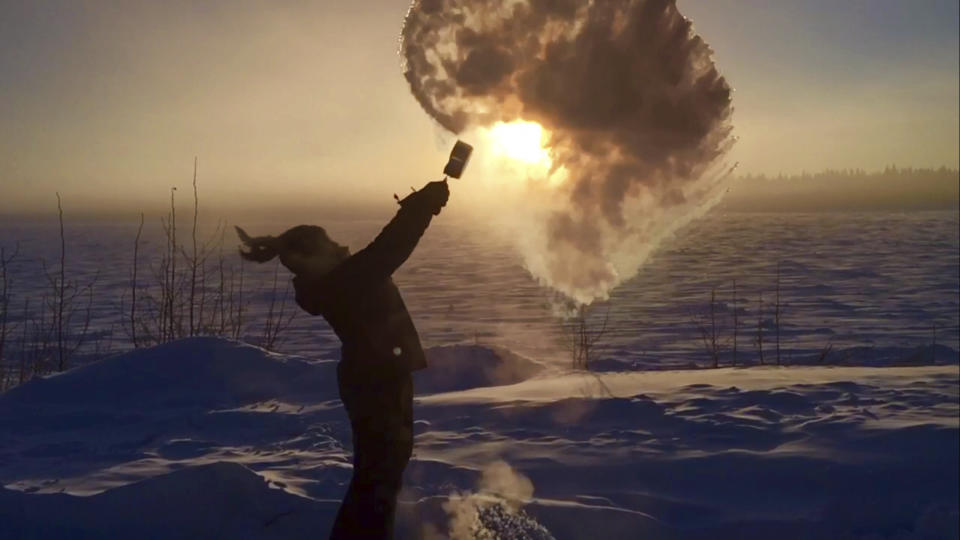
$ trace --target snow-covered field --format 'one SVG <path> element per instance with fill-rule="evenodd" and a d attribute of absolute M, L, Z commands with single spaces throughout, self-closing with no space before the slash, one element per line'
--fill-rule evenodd
<path fill-rule="evenodd" d="M 614 291 L 610 302 L 594 306 L 591 316 L 596 322 L 609 314 L 609 327 L 596 367 L 604 369 L 666 369 L 711 363 L 702 344 L 700 326 L 715 288 L 717 321 L 724 344 L 722 363 L 731 362 L 733 283 L 736 279 L 740 361 L 758 362 L 757 348 L 753 345 L 759 320 L 763 329 L 767 358 L 771 360 L 775 326 L 773 307 L 778 262 L 781 270 L 781 320 L 782 360 L 786 363 L 814 363 L 829 346 L 827 362 L 881 365 L 931 362 L 917 356 L 918 349 L 935 343 L 960 350 L 960 214 L 953 212 L 779 214 L 726 213 L 715 211 L 665 244 L 636 277 Z M 437 218 L 396 278 L 426 346 L 472 343 L 493 344 L 548 361 L 564 354 L 556 313 L 548 292 L 532 279 L 500 230 L 459 219 L 456 197 L 447 212 Z M 120 351 L 129 349 L 124 302 L 129 302 L 129 282 L 137 220 L 92 223 L 69 218 L 66 223 L 68 279 L 84 285 L 97 275 L 91 327 L 97 340 L 89 340 L 81 352 L 94 357 L 93 349 Z M 51 222 L 0 222 L 0 244 L 10 251 L 20 242 L 20 257 L 11 265 L 11 322 L 17 324 L 26 298 L 35 312 L 48 287 L 40 260 L 55 270 L 59 255 L 58 228 Z M 358 221 L 328 220 L 324 216 L 284 217 L 282 221 L 260 223 L 241 218 L 233 220 L 253 234 L 277 234 L 299 222 L 326 225 L 332 237 L 358 250 L 372 239 L 394 210 L 386 205 L 382 219 Z M 279 350 L 312 358 L 335 358 L 340 343 L 321 320 L 299 315 L 280 339 Z M 267 313 L 274 266 L 246 264 L 244 341 L 259 343 Z M 140 252 L 140 298 L 148 295 L 163 244 L 157 219 L 147 219 Z M 231 230 L 224 248 L 227 265 L 239 263 Z M 16 347 L 20 332 L 13 332 L 7 350 Z M 182 218 L 181 240 L 188 238 L 186 218 Z M 948 351 L 942 360 L 951 360 L 956 353 Z M 281 290 L 288 279 L 281 273 Z"/>
<path fill-rule="evenodd" d="M 570 373 L 500 348 L 462 345 L 431 348 L 431 369 L 417 373 L 416 448 L 406 474 L 398 525 L 400 538 L 565 538 L 949 539 L 958 538 L 958 389 L 960 373 L 956 364 L 921 367 L 805 367 Z M 267 353 L 251 346 L 213 338 L 196 338 L 120 355 L 55 376 L 35 380 L 0 395 L 0 538 L 324 538 L 350 475 L 348 426 L 336 392 L 334 362 Z"/>
<path fill-rule="evenodd" d="M 609 325 L 589 374 L 568 372 L 569 355 L 550 294 L 529 277 L 505 237 L 442 214 L 396 278 L 427 347 L 432 367 L 417 374 L 416 453 L 407 470 L 398 524 L 400 538 L 715 539 L 957 539 L 958 533 L 960 234 L 958 213 L 864 214 L 714 214 L 683 231 L 591 314 L 594 324 L 609 313 Z M 90 339 L 70 372 L 31 381 L 0 396 L 0 538 L 324 538 L 350 476 L 349 428 L 336 392 L 335 367 L 339 344 L 322 319 L 299 316 L 282 336 L 279 355 L 233 341 L 197 338 L 133 352 L 122 328 L 136 223 L 80 223 L 67 220 L 68 279 L 82 282 L 97 274 Z M 45 222 L 0 223 L 0 246 L 20 245 L 20 257 L 10 266 L 13 332 L 4 354 L 10 374 L 17 371 L 21 305 L 39 306 L 48 287 L 39 260 L 55 268 L 58 229 Z M 756 331 L 762 327 L 769 362 L 774 358 L 773 300 L 778 262 L 781 274 L 783 367 L 696 369 L 711 364 L 699 328 L 714 289 L 723 365 L 732 362 L 732 314 L 739 315 L 739 362 L 757 363 Z M 257 343 L 266 317 L 274 267 L 246 265 L 245 340 Z M 382 220 L 325 222 L 334 237 L 357 249 L 374 236 L 388 216 Z M 149 222 L 144 233 L 141 288 L 151 281 L 161 240 Z M 277 233 L 305 219 L 285 223 L 242 223 L 253 234 Z"/>

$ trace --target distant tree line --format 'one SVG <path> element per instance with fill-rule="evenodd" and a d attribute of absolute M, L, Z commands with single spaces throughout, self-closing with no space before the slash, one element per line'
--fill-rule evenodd
<path fill-rule="evenodd" d="M 723 204 L 726 210 L 762 212 L 800 211 L 806 212 L 848 210 L 879 211 L 956 210 L 960 204 L 960 171 L 944 167 L 936 169 L 914 168 L 901 168 L 890 166 L 881 171 L 869 172 L 862 169 L 827 170 L 815 173 L 804 172 L 796 175 L 746 175 L 734 183 Z"/>

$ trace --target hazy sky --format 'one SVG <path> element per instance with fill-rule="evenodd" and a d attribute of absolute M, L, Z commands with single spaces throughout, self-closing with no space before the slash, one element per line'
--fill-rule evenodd
<path fill-rule="evenodd" d="M 201 187 L 208 203 L 215 206 L 294 203 L 301 206 L 348 201 L 390 201 L 390 196 L 438 177 L 446 157 L 447 143 L 410 95 L 400 69 L 397 40 L 408 4 L 406 0 L 140 2 L 132 1 L 0 1 L 0 214 L 51 207 L 58 189 L 75 208 L 154 206 L 167 199 L 170 186 L 189 187 L 193 156 L 199 156 Z M 741 163 L 740 172 L 771 173 L 851 167 L 877 169 L 886 166 L 958 166 L 958 3 L 954 0 L 680 0 L 678 5 L 716 52 L 716 62 L 734 87 L 734 122 L 739 140 L 732 157 Z"/>

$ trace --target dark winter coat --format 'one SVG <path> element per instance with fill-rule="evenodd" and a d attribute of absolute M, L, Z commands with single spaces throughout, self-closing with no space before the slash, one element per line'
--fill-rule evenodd
<path fill-rule="evenodd" d="M 410 256 L 435 213 L 440 212 L 437 204 L 422 190 L 404 199 L 397 214 L 370 244 L 321 277 L 298 276 L 293 279 L 297 304 L 310 314 L 323 316 L 342 342 L 341 369 L 363 377 L 376 378 L 404 375 L 426 367 L 426 359 L 416 330 L 398 289 L 390 277 Z"/>

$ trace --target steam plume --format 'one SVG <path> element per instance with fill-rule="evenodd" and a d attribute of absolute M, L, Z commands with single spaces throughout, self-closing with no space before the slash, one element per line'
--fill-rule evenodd
<path fill-rule="evenodd" d="M 406 76 L 413 94 L 427 113 L 443 127 L 455 133 L 500 122 L 536 121 L 549 133 L 548 145 L 554 171 L 563 170 L 567 177 L 559 188 L 543 192 L 548 201 L 545 211 L 536 213 L 537 226 L 529 229 L 522 248 L 530 272 L 581 304 L 605 297 L 613 287 L 635 274 L 657 244 L 681 225 L 705 211 L 721 194 L 730 169 L 719 162 L 731 145 L 731 88 L 712 63 L 712 52 L 671 0 L 414 0 L 401 36 Z"/>
<path fill-rule="evenodd" d="M 422 535 L 427 538 L 448 538 L 452 540 L 464 540 L 510 538 L 521 538 L 533 540 L 554 540 L 550 532 L 522 510 L 522 506 L 531 500 L 534 491 L 532 482 L 505 462 L 497 461 L 484 468 L 477 492 L 452 493 L 442 506 L 449 519 L 447 535 L 443 535 L 434 530 Z"/>

